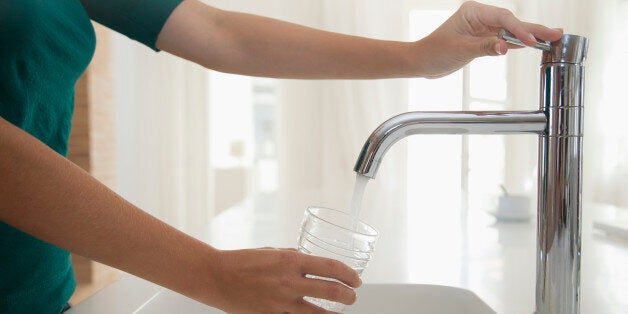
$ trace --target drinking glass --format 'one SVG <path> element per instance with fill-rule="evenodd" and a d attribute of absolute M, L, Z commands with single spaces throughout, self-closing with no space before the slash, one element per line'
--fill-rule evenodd
<path fill-rule="evenodd" d="M 323 207 L 308 207 L 305 213 L 301 228 L 297 249 L 304 253 L 338 260 L 349 266 L 361 275 L 371 259 L 374 247 L 378 237 L 378 232 L 371 226 L 359 220 L 353 219 L 348 213 Z M 336 312 L 341 312 L 346 308 L 344 304 L 327 300 L 308 297 L 304 297 L 305 300 L 325 309 Z M 334 281 L 338 280 L 310 275 L 306 277 Z"/>

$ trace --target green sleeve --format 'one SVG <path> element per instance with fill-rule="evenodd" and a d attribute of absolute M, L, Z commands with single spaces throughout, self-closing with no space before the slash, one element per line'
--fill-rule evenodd
<path fill-rule="evenodd" d="M 159 51 L 155 46 L 158 36 L 166 21 L 172 12 L 183 0 L 80 0 L 91 19 L 131 38 L 147 46 L 156 51 Z"/>

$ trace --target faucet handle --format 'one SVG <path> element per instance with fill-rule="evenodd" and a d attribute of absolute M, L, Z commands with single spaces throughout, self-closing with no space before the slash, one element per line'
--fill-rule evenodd
<path fill-rule="evenodd" d="M 509 43 L 514 44 L 521 46 L 526 46 L 525 44 L 518 39 L 510 32 L 505 29 L 503 29 L 499 31 L 498 36 L 499 38 L 504 40 Z M 551 47 L 550 43 L 546 42 L 541 42 L 537 41 L 537 43 L 533 46 L 534 48 L 549 52 L 551 51 Z"/>

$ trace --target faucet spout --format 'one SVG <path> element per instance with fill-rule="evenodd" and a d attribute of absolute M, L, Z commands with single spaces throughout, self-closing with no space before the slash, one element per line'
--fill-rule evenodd
<path fill-rule="evenodd" d="M 384 155 L 391 146 L 401 139 L 414 134 L 494 134 L 527 133 L 540 134 L 546 130 L 547 118 L 543 111 L 489 111 L 409 112 L 398 115 L 382 123 L 369 137 L 363 147 L 355 165 L 354 171 L 370 178 L 374 178 Z"/>

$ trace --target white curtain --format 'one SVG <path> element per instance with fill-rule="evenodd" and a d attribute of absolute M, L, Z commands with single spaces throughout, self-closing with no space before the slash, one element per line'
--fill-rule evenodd
<path fill-rule="evenodd" d="M 117 192 L 141 208 L 185 232 L 196 233 L 206 224 L 211 215 L 212 183 L 208 154 L 209 139 L 207 130 L 209 117 L 206 95 L 206 70 L 163 53 L 156 54 L 123 36 L 115 35 L 113 42 L 114 47 L 117 159 L 118 168 Z"/>

